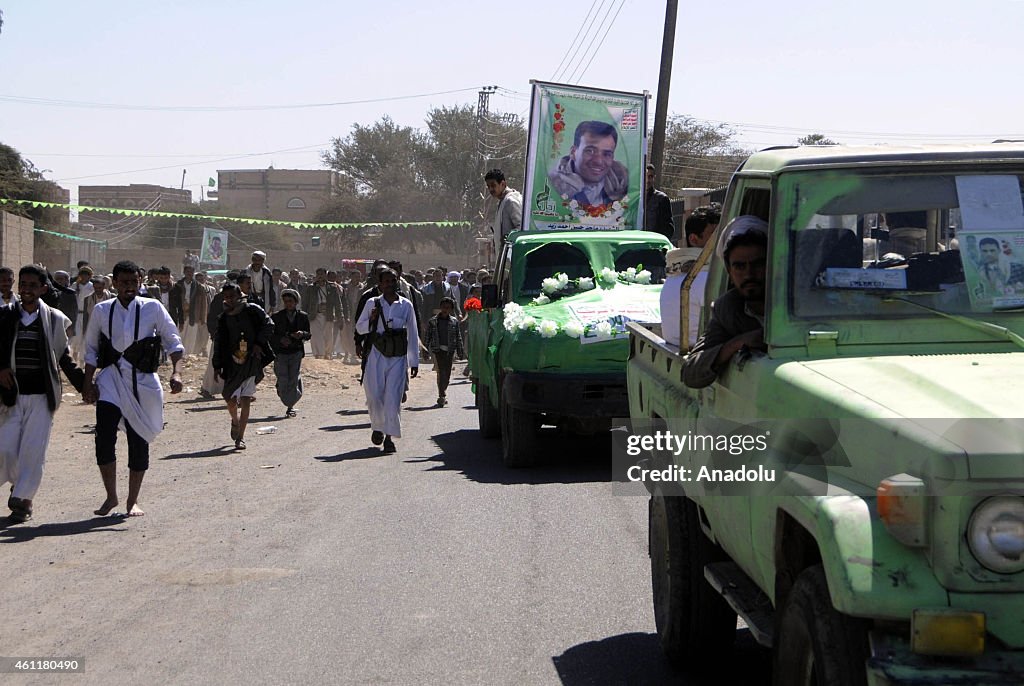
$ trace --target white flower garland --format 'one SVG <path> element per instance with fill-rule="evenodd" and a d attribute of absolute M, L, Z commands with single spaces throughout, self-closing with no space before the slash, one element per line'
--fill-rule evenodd
<path fill-rule="evenodd" d="M 549 319 L 543 319 L 539 321 L 534 317 L 527 314 L 527 309 L 513 302 L 504 305 L 503 312 L 504 316 L 503 326 L 507 332 L 512 333 L 519 331 L 536 331 L 544 338 L 551 338 L 560 333 L 576 339 L 586 334 L 594 334 L 598 340 L 614 338 L 622 334 L 617 329 L 613 329 L 611 324 L 607 321 L 599 321 L 586 324 L 573 320 L 561 326 L 556 321 Z"/>
<path fill-rule="evenodd" d="M 541 293 L 528 304 L 532 307 L 546 305 L 562 296 L 591 290 L 599 285 L 603 289 L 611 289 L 620 283 L 646 285 L 651 283 L 652 274 L 641 265 L 619 272 L 605 266 L 595 277 L 580 277 L 576 279 L 569 279 L 565 273 L 557 273 L 552 277 L 544 279 L 541 284 Z M 536 331 L 544 338 L 551 338 L 560 333 L 577 339 L 586 334 L 594 334 L 598 340 L 617 337 L 622 334 L 607 321 L 590 322 L 586 324 L 573 320 L 562 326 L 550 319 L 538 320 L 527 313 L 527 309 L 511 301 L 503 307 L 504 316 L 503 327 L 510 333 L 518 331 Z"/>

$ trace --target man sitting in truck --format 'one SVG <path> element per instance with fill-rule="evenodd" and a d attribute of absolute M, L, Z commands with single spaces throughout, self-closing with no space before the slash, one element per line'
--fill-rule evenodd
<path fill-rule="evenodd" d="M 764 340 L 764 315 L 766 279 L 767 223 L 754 215 L 743 215 L 732 220 L 723 233 L 719 243 L 719 253 L 725 262 L 732 287 L 712 304 L 712 313 L 706 329 L 684 362 L 683 382 L 691 388 L 703 388 L 713 383 L 735 354 L 743 349 L 767 349 Z"/>

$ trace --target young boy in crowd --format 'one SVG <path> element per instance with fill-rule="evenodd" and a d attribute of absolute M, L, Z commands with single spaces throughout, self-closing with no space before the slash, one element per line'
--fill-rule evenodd
<path fill-rule="evenodd" d="M 450 380 L 453 363 L 456 356 L 461 357 L 465 356 L 459 322 L 453 315 L 455 308 L 455 302 L 450 296 L 441 298 L 439 305 L 440 311 L 427 322 L 427 336 L 425 345 L 434 357 L 434 366 L 437 376 L 438 397 L 436 406 L 441 407 L 447 404 L 446 393 Z"/>

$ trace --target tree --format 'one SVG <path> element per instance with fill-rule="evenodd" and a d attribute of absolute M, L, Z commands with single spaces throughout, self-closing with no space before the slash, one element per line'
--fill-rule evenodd
<path fill-rule="evenodd" d="M 55 183 L 45 179 L 43 175 L 32 162 L 26 159 L 13 147 L 0 142 L 0 198 L 54 202 L 64 202 L 65 198 L 61 188 Z M 29 206 L 14 204 L 3 204 L 0 209 L 11 213 L 30 218 L 41 228 L 62 231 L 69 227 L 69 214 L 66 209 L 52 208 L 33 208 Z M 35 236 L 35 246 L 38 251 L 56 247 L 56 238 L 37 232 Z"/>
<path fill-rule="evenodd" d="M 342 176 L 342 191 L 320 210 L 316 222 L 392 223 L 436 221 L 472 221 L 481 217 L 484 206 L 482 166 L 508 163 L 508 169 L 522 170 L 525 150 L 525 132 L 519 120 L 479 119 L 470 104 L 430 109 L 422 131 L 398 125 L 386 116 L 370 126 L 354 125 L 348 137 L 332 139 L 331 149 L 322 154 L 323 162 Z M 331 249 L 353 248 L 415 252 L 418 245 L 434 245 L 449 253 L 461 252 L 470 244 L 472 231 L 448 227 L 387 227 L 363 230 L 343 229 L 330 232 L 325 245 Z"/>
<path fill-rule="evenodd" d="M 839 145 L 836 141 L 826 137 L 822 134 L 818 133 L 814 133 L 798 138 L 797 143 L 800 145 L 805 145 L 809 146 L 816 145 Z"/>
<path fill-rule="evenodd" d="M 668 119 L 665 140 L 665 161 L 662 173 L 662 184 L 669 193 L 691 187 L 714 188 L 726 185 L 739 163 L 749 155 L 750 151 L 739 146 L 734 142 L 735 132 L 727 123 L 702 122 L 688 115 L 673 115 Z"/>

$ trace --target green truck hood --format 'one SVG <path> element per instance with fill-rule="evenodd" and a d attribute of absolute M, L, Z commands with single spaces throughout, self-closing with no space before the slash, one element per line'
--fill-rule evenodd
<path fill-rule="evenodd" d="M 899 416 L 910 418 L 1015 418 L 1024 416 L 1024 399 L 1020 390 L 1024 381 L 1024 353 L 993 353 L 960 355 L 919 355 L 842 358 L 799 362 L 798 364 L 823 376 Z"/>
<path fill-rule="evenodd" d="M 905 431 L 899 422 L 908 419 L 933 439 L 923 439 L 949 456 L 957 453 L 966 460 L 967 474 L 955 469 L 954 478 L 987 478 L 991 479 L 1024 478 L 1024 462 L 1019 458 L 1024 449 L 1024 432 L 1020 418 L 1024 416 L 1024 402 L 1020 390 L 1024 381 L 1024 353 L 992 353 L 987 354 L 919 355 L 806 361 L 795 363 L 850 391 L 846 395 L 839 390 L 838 406 L 849 408 L 860 406 L 862 413 L 852 412 L 853 416 L 891 417 L 892 421 L 881 420 L 897 433 Z M 835 387 L 822 397 L 835 396 Z M 923 444 L 915 452 L 923 450 Z"/>

